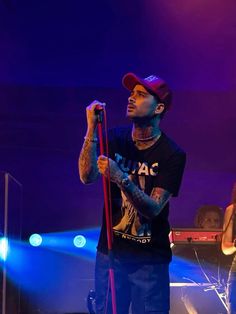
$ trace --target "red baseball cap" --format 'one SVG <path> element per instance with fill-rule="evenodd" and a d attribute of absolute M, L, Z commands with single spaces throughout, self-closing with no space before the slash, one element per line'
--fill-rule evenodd
<path fill-rule="evenodd" d="M 138 76 L 133 73 L 128 73 L 123 76 L 122 82 L 123 86 L 129 90 L 132 91 L 137 84 L 139 84 L 145 87 L 150 94 L 155 95 L 160 101 L 160 102 L 164 103 L 166 110 L 169 110 L 171 106 L 172 102 L 172 93 L 169 87 L 165 81 L 159 77 L 158 77 L 154 75 L 149 76 L 143 79 L 138 77 Z"/>

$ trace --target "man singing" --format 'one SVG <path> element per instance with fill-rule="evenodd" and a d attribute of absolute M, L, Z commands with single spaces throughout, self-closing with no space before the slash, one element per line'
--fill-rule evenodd
<path fill-rule="evenodd" d="M 100 101 L 94 101 L 86 108 L 87 118 L 87 131 L 79 159 L 79 170 L 81 181 L 85 184 L 94 182 L 101 174 L 106 177 L 110 174 L 112 205 L 114 270 L 117 306 L 117 314 L 129 314 L 130 303 L 134 314 L 154 313 L 165 314 L 169 313 L 169 263 L 171 259 L 171 252 L 168 235 L 170 230 L 168 220 L 170 197 L 178 195 L 186 159 L 185 152 L 160 129 L 160 121 L 171 107 L 172 93 L 165 81 L 159 77 L 152 75 L 143 80 L 131 72 L 123 77 L 122 85 L 130 91 L 126 115 L 131 121 L 130 127 L 116 128 L 109 131 L 109 163 L 108 156 L 97 156 L 97 117 L 94 110 L 97 105 L 104 106 Z M 96 314 L 112 313 L 108 282 L 108 275 L 109 263 L 107 245 L 106 224 L 104 218 L 103 221 L 97 251 L 95 275 L 96 307 Z"/>

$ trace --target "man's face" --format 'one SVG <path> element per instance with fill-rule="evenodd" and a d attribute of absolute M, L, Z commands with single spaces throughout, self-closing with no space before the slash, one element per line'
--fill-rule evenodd
<path fill-rule="evenodd" d="M 128 118 L 132 119 L 136 119 L 144 118 L 153 117 L 155 113 L 155 111 L 158 105 L 157 101 L 154 96 L 149 93 L 142 85 L 136 85 L 132 91 L 128 100 L 127 110 L 126 114 Z"/>
<path fill-rule="evenodd" d="M 201 224 L 201 228 L 206 229 L 216 229 L 221 227 L 220 217 L 219 216 L 216 212 L 212 211 L 206 213 Z"/>

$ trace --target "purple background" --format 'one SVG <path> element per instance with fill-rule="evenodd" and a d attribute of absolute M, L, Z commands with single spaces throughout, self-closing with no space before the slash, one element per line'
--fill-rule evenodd
<path fill-rule="evenodd" d="M 215 204 L 224 208 L 229 204 L 232 186 L 236 179 L 236 151 L 235 146 L 236 124 L 236 5 L 235 0 L 194 0 L 190 1 L 142 0 L 58 1 L 0 0 L 0 170 L 9 172 L 23 184 L 23 238 L 34 232 L 50 232 L 85 229 L 100 226 L 103 200 L 101 181 L 86 187 L 80 182 L 77 169 L 77 160 L 86 129 L 85 108 L 94 98 L 106 102 L 109 127 L 127 124 L 125 117 L 128 92 L 121 86 L 122 75 L 130 71 L 144 77 L 153 74 L 161 76 L 169 83 L 174 93 L 174 106 L 162 122 L 162 129 L 187 151 L 187 165 L 179 197 L 171 201 L 170 222 L 174 227 L 192 227 L 196 209 L 205 204 Z M 64 254 L 53 254 L 49 251 L 34 251 L 26 250 L 30 267 L 24 262 L 25 272 L 20 271 L 23 288 L 25 280 L 32 281 L 33 291 L 38 297 L 48 301 L 55 312 L 78 311 L 78 306 L 83 309 L 88 290 L 93 284 L 93 263 Z"/>

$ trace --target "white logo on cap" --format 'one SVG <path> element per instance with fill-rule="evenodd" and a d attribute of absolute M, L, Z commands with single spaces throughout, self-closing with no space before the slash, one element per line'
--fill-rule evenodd
<path fill-rule="evenodd" d="M 154 75 L 152 75 L 144 79 L 147 80 L 145 81 L 151 82 L 158 79 L 159 78 Z"/>

